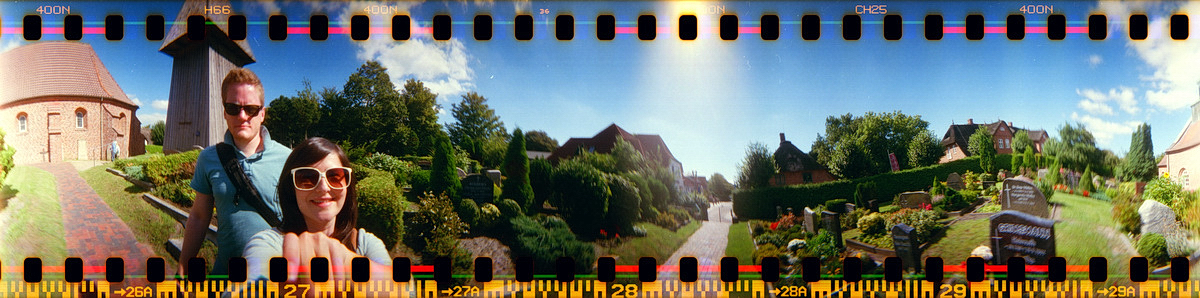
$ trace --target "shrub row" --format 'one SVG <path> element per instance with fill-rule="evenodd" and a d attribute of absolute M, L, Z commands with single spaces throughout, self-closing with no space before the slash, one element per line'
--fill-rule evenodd
<path fill-rule="evenodd" d="M 539 220 L 523 216 L 518 216 L 510 220 L 515 240 L 510 248 L 513 259 L 521 257 L 530 257 L 534 259 L 534 271 L 538 273 L 552 273 L 557 266 L 557 260 L 561 257 L 570 257 L 574 259 L 576 273 L 588 273 L 592 271 L 592 261 L 596 259 L 595 252 L 592 245 L 579 241 L 567 226 L 565 222 L 555 217 L 544 217 Z"/>
<path fill-rule="evenodd" d="M 403 239 L 404 229 L 403 213 L 406 208 L 402 198 L 402 191 L 395 186 L 393 176 L 387 172 L 376 170 L 369 170 L 359 171 L 355 169 L 356 176 L 366 176 L 359 179 L 357 186 L 358 200 L 358 226 L 378 236 L 390 250 Z"/>
<path fill-rule="evenodd" d="M 903 192 L 922 190 L 930 187 L 929 183 L 936 177 L 942 179 L 951 173 L 964 173 L 968 171 L 981 172 L 978 157 L 969 157 L 953 162 L 883 174 L 851 180 L 839 180 L 816 184 L 761 188 L 741 191 L 734 194 L 734 211 L 739 219 L 775 219 L 775 206 L 800 210 L 806 207 L 812 207 L 820 205 L 827 201 L 852 197 L 858 184 L 874 181 L 877 195 L 882 198 L 891 198 Z M 997 155 L 996 160 L 996 168 L 1011 168 L 1011 155 Z"/>

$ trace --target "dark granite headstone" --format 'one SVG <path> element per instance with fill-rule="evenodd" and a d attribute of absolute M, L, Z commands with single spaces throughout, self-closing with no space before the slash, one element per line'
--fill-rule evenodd
<path fill-rule="evenodd" d="M 879 204 L 877 200 L 869 200 L 868 203 L 869 209 L 872 211 L 870 212 L 878 213 L 879 211 Z"/>
<path fill-rule="evenodd" d="M 920 244 L 913 234 L 915 229 L 903 223 L 899 223 L 892 228 L 891 232 L 893 240 L 893 244 L 897 255 L 902 261 L 904 268 L 912 268 L 916 271 L 921 271 L 921 252 L 919 248 Z"/>
<path fill-rule="evenodd" d="M 823 225 L 824 229 L 828 230 L 831 236 L 833 236 L 835 241 L 835 245 L 840 248 L 844 246 L 842 239 L 842 230 L 840 226 L 840 218 L 839 214 L 834 212 L 828 211 L 822 211 L 822 217 Z"/>
<path fill-rule="evenodd" d="M 920 192 L 906 192 L 901 194 L 896 204 L 901 208 L 908 208 L 913 209 L 922 208 L 922 205 L 932 205 L 932 199 L 928 192 L 918 191 Z"/>
<path fill-rule="evenodd" d="M 847 213 L 853 212 L 856 208 L 857 207 L 855 204 L 851 203 L 845 203 L 844 211 Z"/>
<path fill-rule="evenodd" d="M 1005 210 L 990 216 L 990 234 L 995 263 L 1002 265 L 1011 257 L 1020 257 L 1025 259 L 1026 264 L 1039 265 L 1048 265 L 1048 260 L 1056 255 L 1055 250 L 1054 221 L 1013 210 Z"/>
<path fill-rule="evenodd" d="M 494 183 L 489 177 L 483 175 L 473 174 L 468 176 L 461 181 L 461 194 L 462 198 L 475 200 L 477 204 L 481 205 L 492 202 L 494 195 L 493 191 Z"/>
<path fill-rule="evenodd" d="M 811 209 L 805 206 L 803 215 L 804 223 L 807 232 L 811 234 L 816 234 L 818 229 L 818 225 L 816 223 L 817 218 L 815 212 Z"/>
<path fill-rule="evenodd" d="M 1030 181 L 1025 177 L 1005 179 L 1000 199 L 1003 210 L 1014 210 L 1036 216 L 1045 218 L 1049 217 L 1049 213 L 1046 199 L 1040 190 Z"/>
<path fill-rule="evenodd" d="M 952 173 L 947 176 L 946 182 L 947 186 L 955 190 L 961 190 L 965 187 L 963 181 L 961 177 L 958 173 Z"/>

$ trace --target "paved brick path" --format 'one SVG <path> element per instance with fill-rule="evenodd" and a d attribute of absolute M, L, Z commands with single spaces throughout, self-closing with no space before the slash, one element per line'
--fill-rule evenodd
<path fill-rule="evenodd" d="M 145 245 L 139 243 L 130 229 L 94 191 L 80 175 L 76 168 L 68 163 L 35 164 L 36 167 L 52 173 L 55 177 L 63 219 L 63 223 L 69 257 L 81 257 L 85 266 L 104 266 L 108 257 L 122 257 L 125 261 L 125 275 L 145 275 L 145 261 L 154 251 Z M 93 274 L 85 267 L 87 274 Z M 103 270 L 96 273 L 103 274 Z"/>
<path fill-rule="evenodd" d="M 680 257 L 695 257 L 699 266 L 711 265 L 715 266 L 720 264 L 720 259 L 724 257 L 729 229 L 731 225 L 729 212 L 731 205 L 727 202 L 712 204 L 709 209 L 709 218 L 718 221 L 704 221 L 699 229 L 666 261 L 664 265 L 678 265 Z M 701 272 L 700 279 L 715 279 L 719 277 L 719 272 L 707 273 Z"/>

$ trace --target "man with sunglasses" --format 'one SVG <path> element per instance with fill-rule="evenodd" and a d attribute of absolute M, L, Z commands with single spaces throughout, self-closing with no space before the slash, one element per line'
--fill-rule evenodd
<path fill-rule="evenodd" d="M 279 204 L 275 190 L 284 164 L 292 150 L 270 139 L 267 129 L 261 125 L 266 117 L 265 96 L 262 83 L 254 73 L 244 68 L 235 68 L 228 73 L 221 85 L 221 96 L 227 130 L 223 142 L 232 146 L 237 164 L 234 168 L 244 172 L 244 177 L 230 177 L 216 145 L 205 148 L 198 157 L 191 186 L 196 194 L 185 229 L 184 241 L 180 256 L 181 273 L 188 273 L 188 261 L 197 255 L 211 221 L 214 206 L 218 217 L 217 258 L 211 261 L 214 269 L 209 274 L 224 275 L 228 273 L 228 259 L 241 256 L 245 245 L 254 234 L 272 228 L 270 223 L 281 221 Z M 242 189 L 257 189 L 258 196 L 247 195 Z M 247 182 L 253 187 L 247 188 L 235 181 Z M 262 202 L 247 202 L 258 199 Z"/>

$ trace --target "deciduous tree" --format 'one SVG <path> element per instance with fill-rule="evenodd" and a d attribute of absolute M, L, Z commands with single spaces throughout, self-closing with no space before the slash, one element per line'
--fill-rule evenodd
<path fill-rule="evenodd" d="M 749 145 L 746 151 L 746 156 L 739 166 L 740 170 L 738 181 L 738 187 L 744 189 L 752 189 L 770 186 L 770 181 L 774 176 L 777 170 L 777 166 L 774 161 L 772 154 L 764 144 L 755 142 Z"/>

